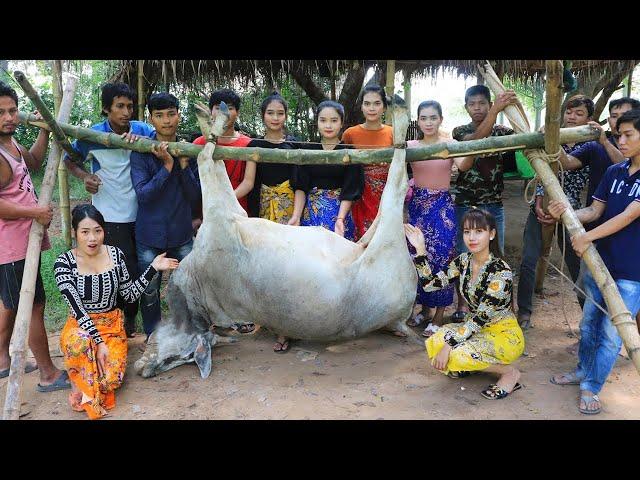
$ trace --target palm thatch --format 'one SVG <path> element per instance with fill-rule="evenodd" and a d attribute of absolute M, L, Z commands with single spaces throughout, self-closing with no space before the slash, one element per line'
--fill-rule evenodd
<path fill-rule="evenodd" d="M 202 87 L 211 83 L 234 80 L 246 83 L 253 81 L 259 76 L 266 76 L 275 79 L 283 74 L 300 73 L 314 74 L 324 78 L 339 76 L 352 68 L 356 64 L 364 68 L 375 67 L 384 68 L 385 62 L 374 60 L 231 60 L 144 60 L 144 77 L 150 85 L 167 84 L 180 84 L 192 87 Z M 483 64 L 485 60 L 396 60 L 396 69 L 410 76 L 427 76 L 441 71 L 454 72 L 465 77 L 478 75 L 477 65 Z M 512 78 L 527 80 L 533 80 L 544 74 L 545 60 L 491 60 L 499 76 L 505 75 Z M 621 60 L 572 60 L 571 69 L 576 77 L 601 75 L 607 71 L 618 69 Z M 137 60 L 122 60 L 112 62 L 112 79 L 133 84 L 137 67 Z"/>

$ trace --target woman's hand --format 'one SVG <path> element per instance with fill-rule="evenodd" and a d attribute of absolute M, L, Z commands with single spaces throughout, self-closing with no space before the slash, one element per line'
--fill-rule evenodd
<path fill-rule="evenodd" d="M 156 271 L 160 271 L 173 270 L 177 268 L 179 264 L 177 259 L 170 258 L 166 258 L 166 252 L 165 252 L 155 257 L 151 265 L 155 268 Z"/>
<path fill-rule="evenodd" d="M 548 209 L 549 213 L 556 221 L 559 220 L 562 214 L 567 208 L 566 204 L 556 200 L 549 201 Z"/>
<path fill-rule="evenodd" d="M 407 239 L 416 250 L 416 255 L 426 255 L 426 249 L 424 237 L 423 233 L 420 229 L 409 224 L 404 225 L 405 234 Z"/>
<path fill-rule="evenodd" d="M 287 225 L 298 226 L 300 226 L 300 217 L 294 216 L 293 215 L 289 221 L 288 221 Z"/>
<path fill-rule="evenodd" d="M 97 345 L 96 352 L 96 359 L 98 374 L 99 377 L 104 377 L 106 374 L 106 364 L 108 356 L 108 348 L 106 343 L 102 342 Z"/>
<path fill-rule="evenodd" d="M 447 366 L 451 350 L 452 347 L 447 343 L 446 343 L 432 361 L 432 365 L 439 370 L 445 370 L 446 366 Z"/>
<path fill-rule="evenodd" d="M 582 257 L 582 256 L 589 247 L 591 243 L 586 232 L 581 234 L 578 234 L 572 237 L 571 238 L 572 247 L 573 247 L 578 257 Z"/>
<path fill-rule="evenodd" d="M 342 218 L 337 218 L 335 223 L 334 230 L 335 233 L 343 237 L 344 237 L 345 231 L 344 219 Z"/>

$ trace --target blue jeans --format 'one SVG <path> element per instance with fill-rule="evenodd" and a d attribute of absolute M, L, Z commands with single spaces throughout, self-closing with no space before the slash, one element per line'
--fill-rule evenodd
<path fill-rule="evenodd" d="M 485 210 L 492 214 L 495 217 L 500 248 L 504 255 L 504 235 L 505 231 L 504 224 L 504 208 L 502 203 L 492 203 L 477 206 L 480 209 Z M 455 206 L 457 227 L 456 247 L 458 254 L 468 251 L 463 239 L 463 232 L 462 219 L 464 215 L 471 207 L 457 205 Z"/>
<path fill-rule="evenodd" d="M 581 380 L 580 389 L 585 390 L 598 394 L 601 390 L 614 365 L 622 345 L 622 341 L 615 327 L 607 316 L 597 308 L 591 300 L 587 298 L 583 310 L 583 318 L 580 325 L 581 336 L 578 354 L 578 364 L 575 375 Z M 634 319 L 640 307 L 640 282 L 622 279 L 617 279 L 615 283 L 626 306 Z M 607 308 L 601 294 L 590 272 L 586 270 L 584 278 L 585 291 L 602 307 Z"/>
<path fill-rule="evenodd" d="M 162 272 L 157 272 L 141 296 L 140 307 L 143 321 L 144 331 L 147 335 L 151 334 L 161 319 L 160 296 L 160 288 L 162 276 Z M 167 252 L 167 258 L 174 258 L 180 261 L 190 253 L 193 247 L 193 239 L 188 242 L 180 246 L 166 249 L 161 249 L 145 245 L 138 242 L 136 244 L 136 248 L 138 260 L 138 269 L 142 274 L 158 254 Z"/>

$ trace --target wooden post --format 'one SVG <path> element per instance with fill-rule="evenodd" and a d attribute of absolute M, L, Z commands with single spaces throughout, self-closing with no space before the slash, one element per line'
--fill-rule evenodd
<path fill-rule="evenodd" d="M 409 111 L 409 118 L 411 119 L 412 110 L 411 99 L 411 82 L 410 75 L 406 73 L 405 72 L 406 78 L 403 79 L 404 99 L 406 106 Z"/>
<path fill-rule="evenodd" d="M 144 94 L 144 73 L 143 75 L 144 60 L 137 60 L 137 86 L 138 108 L 138 120 L 144 122 L 144 112 L 146 100 Z"/>
<path fill-rule="evenodd" d="M 559 132 L 561 124 L 562 84 L 563 67 L 562 62 L 557 60 L 546 60 L 546 102 L 545 125 L 545 149 L 546 153 L 555 153 L 560 149 L 559 136 Z M 538 293 L 542 293 L 548 265 L 548 261 L 555 232 L 555 225 L 541 225 L 542 245 L 541 255 L 537 263 L 536 268 L 535 284 L 534 291 Z M 542 204 L 546 212 L 550 198 L 545 194 Z M 559 168 L 557 161 L 550 166 L 556 176 Z"/>
<path fill-rule="evenodd" d="M 386 79 L 385 93 L 388 99 L 391 100 L 394 94 L 395 80 L 395 60 L 387 60 Z M 392 116 L 389 112 L 385 116 L 385 124 L 392 125 Z"/>
<path fill-rule="evenodd" d="M 18 420 L 21 402 L 21 391 L 26 359 L 28 332 L 32 314 L 37 273 L 40 260 L 41 245 L 44 233 L 44 226 L 33 220 L 30 230 L 19 303 L 14 326 L 12 338 L 10 375 L 8 381 L 3 415 L 3 419 Z M 61 156 L 61 149 L 58 143 L 54 142 L 51 148 L 41 189 L 38 205 L 43 206 L 50 204 L 55 183 L 56 173 Z M 76 77 L 69 77 L 64 91 L 58 118 L 65 121 L 69 118 L 76 87 Z M 46 113 L 39 109 L 44 118 Z"/>
<path fill-rule="evenodd" d="M 71 248 L 71 228 L 70 203 L 68 177 L 68 173 L 63 161 L 60 161 L 58 168 L 59 204 L 61 219 L 61 229 L 66 248 Z M 59 60 L 52 61 L 53 81 L 54 110 L 56 117 L 59 115 L 62 98 L 62 62 Z"/>
<path fill-rule="evenodd" d="M 632 88 L 633 74 L 633 69 L 631 69 L 627 78 L 627 82 L 626 95 L 627 97 L 631 97 Z"/>
<path fill-rule="evenodd" d="M 636 369 L 640 374 L 640 337 L 635 320 L 624 304 L 614 281 L 593 244 L 592 243 L 582 257 L 593 276 L 594 280 L 601 292 L 607 306 L 613 325 L 617 328 L 626 350 Z M 546 161 L 544 154 L 539 150 L 526 150 L 525 154 L 542 181 L 545 191 L 545 196 L 549 196 L 550 200 L 559 200 L 568 206 L 560 219 L 567 228 L 571 237 L 586 232 L 568 201 L 560 185 L 557 176 Z M 557 136 L 553 133 L 548 140 L 547 146 L 551 149 L 562 143 L 569 143 L 562 140 L 562 135 Z M 547 108 L 551 107 L 552 111 L 560 110 L 553 102 L 560 103 L 559 99 L 548 102 L 551 97 L 547 97 Z M 553 64 L 549 69 L 554 70 Z M 552 76 L 548 75 L 547 80 Z M 548 121 L 554 118 L 550 117 Z M 558 121 L 554 122 L 559 125 Z"/>
<path fill-rule="evenodd" d="M 341 150 L 311 150 L 301 149 L 291 150 L 250 147 L 235 147 L 217 146 L 213 154 L 213 160 L 229 158 L 245 161 L 249 160 L 258 162 L 274 163 L 317 164 L 355 164 L 390 163 L 394 148 Z M 496 137 L 489 137 L 477 140 L 458 142 L 445 142 L 408 149 L 406 159 L 410 162 L 424 160 L 450 158 L 499 152 L 521 150 L 525 148 L 540 148 L 544 146 L 544 136 L 536 131 L 527 133 Z M 160 142 L 143 137 L 133 143 L 129 143 L 116 134 L 101 132 L 60 122 L 56 125 L 68 136 L 114 148 L 124 148 L 144 153 L 150 153 Z M 567 128 L 561 130 L 562 143 L 581 142 L 598 139 L 598 132 L 590 126 Z M 184 142 L 169 142 L 168 151 L 174 156 L 197 157 L 204 147 Z M 35 116 L 19 111 L 19 118 L 21 122 L 50 129 L 46 122 L 35 120 Z"/>

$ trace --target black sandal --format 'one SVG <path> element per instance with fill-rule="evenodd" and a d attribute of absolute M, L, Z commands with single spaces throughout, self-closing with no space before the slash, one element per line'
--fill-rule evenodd
<path fill-rule="evenodd" d="M 497 386 L 497 384 L 490 384 L 484 391 L 480 392 L 483 397 L 491 400 L 502 399 L 506 397 L 517 390 L 523 388 L 523 385 L 519 383 L 516 383 L 511 392 L 507 392 L 507 391 Z"/>
<path fill-rule="evenodd" d="M 254 323 L 248 323 L 244 324 L 241 324 L 237 326 L 237 331 L 242 334 L 245 334 L 250 333 L 254 331 L 256 327 Z"/>

